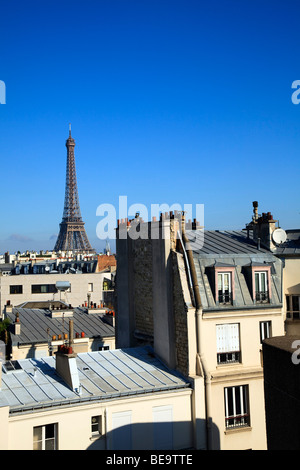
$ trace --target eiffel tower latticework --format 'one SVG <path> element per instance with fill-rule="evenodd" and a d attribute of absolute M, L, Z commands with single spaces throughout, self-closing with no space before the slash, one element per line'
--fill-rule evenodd
<path fill-rule="evenodd" d="M 75 161 L 75 155 L 74 151 L 75 145 L 75 141 L 71 135 L 71 126 L 69 132 L 69 137 L 66 142 L 67 152 L 66 182 L 64 208 L 62 221 L 60 224 L 60 231 L 53 251 L 69 251 L 91 253 L 96 252 L 90 245 L 84 226 L 84 222 L 82 220 L 79 202 L 77 183 Z"/>

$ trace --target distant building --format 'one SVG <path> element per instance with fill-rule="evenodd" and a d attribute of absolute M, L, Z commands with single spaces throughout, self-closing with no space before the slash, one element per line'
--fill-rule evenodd
<path fill-rule="evenodd" d="M 98 255 L 97 260 L 98 258 L 97 271 L 98 272 L 116 272 L 117 263 L 116 261 L 116 257 L 113 255 L 104 254 L 102 255 Z"/>
<path fill-rule="evenodd" d="M 31 300 L 38 301 L 61 300 L 73 307 L 91 304 L 97 307 L 104 303 L 103 292 L 108 282 L 112 280 L 113 274 L 109 272 L 97 273 L 97 259 L 89 261 L 79 261 L 75 260 L 59 262 L 58 260 L 54 260 L 47 262 L 33 263 L 20 263 L 10 267 L 4 266 L 5 275 L 0 276 L 0 306 L 1 310 L 0 314 L 3 314 L 5 305 L 10 305 L 17 306 Z M 61 290 L 58 283 L 64 283 L 69 282 L 69 288 Z"/>
<path fill-rule="evenodd" d="M 54 355 L 59 347 L 69 341 L 70 331 L 68 322 L 72 321 L 73 348 L 75 352 L 85 352 L 114 349 L 115 347 L 115 331 L 111 315 L 106 314 L 104 309 L 91 309 L 80 307 L 72 308 L 60 301 L 49 302 L 44 301 L 38 302 L 26 302 L 19 307 L 10 308 L 6 308 L 5 318 L 10 319 L 10 326 L 9 330 L 10 336 L 10 355 L 12 360 L 27 358 L 37 358 Z"/>

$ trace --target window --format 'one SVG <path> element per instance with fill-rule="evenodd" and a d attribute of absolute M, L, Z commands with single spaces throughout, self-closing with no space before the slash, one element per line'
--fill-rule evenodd
<path fill-rule="evenodd" d="M 162 406 L 157 406 L 152 408 L 153 424 L 153 450 L 173 450 L 173 440 L 174 428 L 173 430 L 174 422 L 173 409 L 172 405 L 166 405 Z"/>
<path fill-rule="evenodd" d="M 93 416 L 91 419 L 91 431 L 93 436 L 101 436 L 102 434 L 102 416 Z"/>
<path fill-rule="evenodd" d="M 57 450 L 57 424 L 50 424 L 42 426 L 34 427 L 33 430 L 33 450 Z"/>
<path fill-rule="evenodd" d="M 93 283 L 89 283 L 88 286 L 88 292 L 93 292 Z"/>
<path fill-rule="evenodd" d="M 224 389 L 225 409 L 225 427 L 228 429 L 233 428 L 250 426 L 249 403 L 248 389 L 248 385 L 240 385 L 242 386 L 227 387 Z"/>
<path fill-rule="evenodd" d="M 22 294 L 23 292 L 23 286 L 21 285 L 11 285 L 10 288 L 10 294 Z"/>
<path fill-rule="evenodd" d="M 111 349 L 109 347 L 109 345 L 100 345 L 99 347 L 99 351 L 103 351 Z"/>
<path fill-rule="evenodd" d="M 232 299 L 231 278 L 231 273 L 229 272 L 218 272 L 218 302 L 222 304 L 232 303 Z"/>
<path fill-rule="evenodd" d="M 265 322 L 260 322 L 260 342 L 262 343 L 264 339 L 271 337 L 271 321 L 263 321 Z"/>
<path fill-rule="evenodd" d="M 300 319 L 300 296 L 296 295 L 286 295 L 286 304 L 287 314 L 287 318 L 295 319 L 296 320 Z"/>
<path fill-rule="evenodd" d="M 46 293 L 56 293 L 57 291 L 56 285 L 54 284 L 47 284 L 43 285 L 33 285 L 31 286 L 31 290 L 33 294 Z"/>
<path fill-rule="evenodd" d="M 240 362 L 240 341 L 239 326 L 238 322 L 233 324 L 226 324 L 216 325 L 217 349 L 217 360 L 218 364 L 233 363 Z"/>
<path fill-rule="evenodd" d="M 268 284 L 267 277 L 267 272 L 265 271 L 256 271 L 255 274 L 255 298 L 256 302 L 261 303 L 269 302 Z"/>

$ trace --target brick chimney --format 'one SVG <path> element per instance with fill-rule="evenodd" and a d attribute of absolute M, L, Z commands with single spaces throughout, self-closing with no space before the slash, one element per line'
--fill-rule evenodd
<path fill-rule="evenodd" d="M 260 214 L 259 216 L 258 211 L 258 204 L 256 200 L 253 203 L 254 210 L 253 211 L 254 214 L 252 219 L 253 239 L 259 246 L 266 248 L 271 251 L 273 251 L 276 249 L 276 245 L 273 242 L 272 238 L 272 234 L 276 228 L 276 224 L 277 220 L 274 220 L 272 214 L 269 212 Z"/>
<path fill-rule="evenodd" d="M 17 312 L 15 317 L 15 321 L 13 325 L 14 327 L 14 334 L 16 335 L 20 335 L 21 333 L 21 326 L 19 317 L 19 313 Z"/>

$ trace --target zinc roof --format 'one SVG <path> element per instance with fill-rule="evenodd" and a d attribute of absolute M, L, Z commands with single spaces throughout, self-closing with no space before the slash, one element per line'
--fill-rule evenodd
<path fill-rule="evenodd" d="M 257 244 L 243 231 L 200 231 L 188 231 L 187 233 L 193 253 L 195 267 L 200 293 L 202 305 L 205 310 L 219 310 L 230 309 L 235 310 L 247 308 L 264 309 L 275 307 L 281 307 L 282 303 L 282 262 L 270 251 L 262 247 L 258 248 Z M 256 303 L 252 294 L 251 277 L 248 269 L 252 266 L 271 266 L 271 271 L 269 291 L 271 292 L 270 302 L 265 303 Z M 226 267 L 233 268 L 234 284 L 234 298 L 230 304 L 219 304 L 216 302 L 214 273 L 212 269 L 217 267 Z"/>
<path fill-rule="evenodd" d="M 55 366 L 55 355 L 38 359 L 27 359 L 19 360 L 20 370 L 7 372 L 2 367 L 2 381 L 0 395 L 0 406 L 10 406 L 10 413 L 31 412 L 31 410 L 59 406 L 69 406 L 95 400 L 102 400 L 148 393 L 170 391 L 189 387 L 190 383 L 175 371 L 167 368 L 154 354 L 150 346 L 142 347 L 77 354 L 76 360 L 81 388 L 80 394 L 71 390 L 57 373 Z"/>
<path fill-rule="evenodd" d="M 21 333 L 16 336 L 11 328 L 11 336 L 13 344 L 26 344 L 47 342 L 49 338 L 47 331 L 49 327 L 49 336 L 62 334 L 62 327 L 67 333 L 69 328 L 68 323 L 69 318 L 65 318 L 63 323 L 63 318 L 52 318 L 49 310 L 45 309 L 39 309 L 18 307 L 14 307 L 11 312 L 7 312 L 6 315 L 13 324 L 17 312 L 18 312 L 21 326 Z M 103 320 L 103 314 L 97 313 L 88 314 L 84 308 L 78 307 L 74 309 L 72 317 L 74 326 L 74 331 L 79 333 L 84 332 L 86 337 L 113 337 L 115 334 L 115 328 Z"/>

